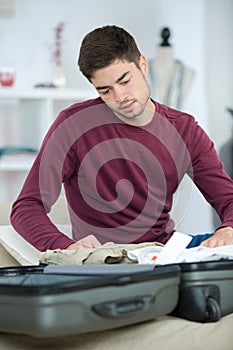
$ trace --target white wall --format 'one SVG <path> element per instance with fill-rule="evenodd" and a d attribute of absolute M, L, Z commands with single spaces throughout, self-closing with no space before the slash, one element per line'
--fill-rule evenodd
<path fill-rule="evenodd" d="M 211 136 L 214 140 L 218 150 L 228 139 L 232 138 L 232 126 L 233 121 L 226 109 L 227 107 L 231 107 L 233 110 L 233 22 L 232 18 L 233 14 L 233 0 L 205 0 L 205 48 L 205 79 L 209 117 L 209 131 Z"/>
<path fill-rule="evenodd" d="M 0 18 L 0 64 L 9 63 L 15 65 L 17 72 L 16 88 L 30 87 L 39 82 L 51 81 L 53 68 L 51 60 L 51 46 L 53 42 L 53 28 L 59 22 L 63 20 L 66 24 L 63 37 L 63 65 L 67 79 L 67 87 L 74 88 L 90 87 L 89 83 L 83 78 L 76 65 L 77 56 L 81 41 L 84 35 L 95 27 L 107 24 L 116 24 L 124 27 L 134 35 L 141 51 L 149 58 L 156 57 L 157 49 L 160 42 L 159 33 L 163 26 L 170 26 L 172 33 L 171 41 L 173 45 L 174 56 L 195 70 L 196 74 L 192 85 L 183 108 L 186 112 L 192 113 L 208 133 L 210 124 L 213 137 L 219 140 L 218 129 L 221 124 L 221 133 L 226 133 L 223 124 L 213 112 L 218 104 L 218 112 L 223 118 L 223 100 L 220 105 L 216 102 L 223 84 L 222 79 L 219 89 L 215 91 L 216 81 L 211 79 L 219 66 L 218 76 L 221 76 L 222 67 L 217 65 L 219 61 L 230 67 L 230 62 L 225 62 L 218 51 L 218 61 L 213 64 L 218 47 L 215 42 L 215 36 L 220 36 L 221 42 L 221 49 L 226 50 L 231 38 L 230 32 L 222 38 L 219 31 L 232 26 L 230 19 L 233 1 L 229 0 L 146 0 L 139 2 L 132 0 L 91 0 L 87 1 L 75 0 L 15 0 L 15 16 L 11 18 Z M 212 221 L 210 208 L 203 200 L 201 195 L 194 189 L 191 200 L 185 218 L 180 226 L 184 231 L 201 232 L 212 230 Z M 217 17 L 221 28 L 213 27 Z M 214 123 L 208 119 L 208 111 L 211 111 L 211 118 L 215 118 Z M 220 16 L 221 10 L 227 18 L 227 24 L 224 18 Z M 230 105 L 230 99 L 230 86 L 227 85 Z M 207 76 L 207 84 L 205 80 Z"/>
<path fill-rule="evenodd" d="M 124 27 L 134 35 L 142 52 L 148 57 L 154 57 L 160 40 L 159 33 L 163 26 L 168 25 L 172 30 L 172 41 L 174 48 L 174 55 L 195 69 L 197 73 L 192 91 L 192 95 L 185 107 L 191 111 L 199 114 L 199 118 L 206 124 L 203 116 L 205 112 L 204 95 L 199 93 L 203 86 L 202 78 L 203 56 L 203 5 L 202 0 L 195 1 L 177 0 L 146 0 L 142 3 L 131 0 L 91 0 L 87 1 L 73 0 L 15 0 L 16 12 L 14 17 L 9 19 L 0 19 L 0 63 L 8 62 L 14 64 L 17 70 L 17 77 L 16 86 L 32 86 L 38 82 L 51 80 L 53 67 L 51 60 L 51 46 L 53 42 L 53 28 L 60 21 L 67 23 L 64 31 L 63 58 L 63 65 L 67 79 L 67 87 L 81 87 L 90 85 L 79 73 L 76 63 L 79 46 L 84 35 L 94 27 L 113 23 Z M 192 21 L 195 15 L 196 20 Z"/>

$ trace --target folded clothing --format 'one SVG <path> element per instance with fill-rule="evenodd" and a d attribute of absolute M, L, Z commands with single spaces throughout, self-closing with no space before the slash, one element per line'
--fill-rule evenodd
<path fill-rule="evenodd" d="M 151 247 L 163 247 L 163 245 L 157 242 L 148 242 L 136 244 L 117 244 L 112 242 L 108 242 L 97 248 L 88 248 L 77 250 L 68 250 L 64 249 L 48 250 L 40 255 L 40 263 L 47 264 L 59 264 L 70 265 L 75 264 L 79 265 L 86 264 L 113 264 L 120 263 L 124 264 L 131 263 L 138 263 L 137 258 L 130 258 L 128 255 L 128 251 L 142 248 Z"/>

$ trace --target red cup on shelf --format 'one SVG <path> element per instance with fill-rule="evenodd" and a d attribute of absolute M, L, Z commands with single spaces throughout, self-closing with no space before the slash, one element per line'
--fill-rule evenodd
<path fill-rule="evenodd" d="M 15 68 L 10 66 L 0 66 L 0 85 L 4 87 L 9 87 L 13 85 L 15 80 Z"/>

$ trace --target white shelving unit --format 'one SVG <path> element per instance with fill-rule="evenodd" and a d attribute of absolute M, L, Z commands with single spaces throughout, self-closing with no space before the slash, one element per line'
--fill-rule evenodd
<path fill-rule="evenodd" d="M 94 89 L 87 90 L 65 89 L 64 90 L 40 88 L 28 89 L 0 88 L 0 148 L 10 146 L 20 146 L 38 149 L 48 129 L 60 111 L 71 104 L 77 102 L 96 97 Z M 21 159 L 5 157 L 0 157 L 0 201 L 11 201 L 15 199 L 19 192 L 34 159 Z"/>

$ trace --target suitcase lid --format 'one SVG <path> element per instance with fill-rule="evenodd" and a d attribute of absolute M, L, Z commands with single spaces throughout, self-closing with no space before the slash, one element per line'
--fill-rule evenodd
<path fill-rule="evenodd" d="M 21 266 L 4 268 L 0 268 L 0 295 L 41 295 L 66 293 L 74 291 L 95 288 L 112 285 L 123 285 L 145 281 L 158 280 L 174 277 L 180 278 L 180 266 L 163 266 L 157 267 L 150 265 L 137 265 L 121 264 L 114 269 L 113 265 L 89 265 L 87 269 L 84 265 L 77 265 L 73 266 L 69 265 L 58 265 L 48 268 L 44 265 L 34 266 Z M 90 271 L 92 266 L 93 272 Z"/>

